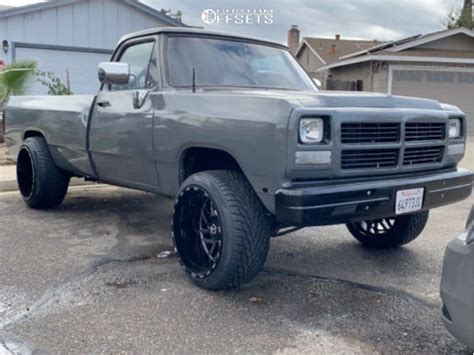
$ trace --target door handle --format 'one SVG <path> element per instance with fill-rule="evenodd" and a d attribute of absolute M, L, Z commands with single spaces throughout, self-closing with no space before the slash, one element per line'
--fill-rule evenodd
<path fill-rule="evenodd" d="M 99 101 L 101 102 L 97 102 L 97 105 L 103 108 L 111 106 L 110 102 L 108 101 Z"/>

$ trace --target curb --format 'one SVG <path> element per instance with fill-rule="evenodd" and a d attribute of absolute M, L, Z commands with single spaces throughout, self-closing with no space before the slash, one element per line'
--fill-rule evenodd
<path fill-rule="evenodd" d="M 16 191 L 18 188 L 17 181 L 15 180 L 0 180 L 0 192 Z"/>
<path fill-rule="evenodd" d="M 15 162 L 12 161 L 7 159 L 0 158 L 0 166 L 15 165 Z"/>
<path fill-rule="evenodd" d="M 18 191 L 18 187 L 17 182 L 16 180 L 0 180 L 0 193 L 3 192 L 7 192 Z M 90 181 L 85 181 L 82 179 L 76 178 L 72 178 L 70 182 L 69 186 L 85 186 L 96 185 L 100 185 L 100 184 Z"/>

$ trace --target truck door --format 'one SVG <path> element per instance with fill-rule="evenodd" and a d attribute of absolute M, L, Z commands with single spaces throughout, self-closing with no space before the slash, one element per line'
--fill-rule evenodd
<path fill-rule="evenodd" d="M 126 42 L 114 56 L 114 61 L 129 63 L 131 76 L 129 83 L 124 85 L 103 85 L 96 99 L 90 130 L 90 138 L 89 147 L 98 177 L 102 180 L 119 185 L 154 191 L 159 190 L 159 185 L 153 153 L 152 127 L 154 111 L 150 95 L 157 87 L 157 51 L 155 37 Z M 138 107 L 134 102 L 134 94 L 139 93 L 144 98 Z"/>

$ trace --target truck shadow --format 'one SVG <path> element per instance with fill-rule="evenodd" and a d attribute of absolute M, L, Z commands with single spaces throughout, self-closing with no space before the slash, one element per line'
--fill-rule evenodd
<path fill-rule="evenodd" d="M 405 283 L 413 281 L 413 277 L 423 274 L 432 274 L 434 261 L 433 256 L 411 246 L 402 247 L 392 250 L 372 250 L 364 248 L 351 238 L 343 225 L 317 228 L 307 228 L 284 237 L 272 238 L 270 250 L 266 265 L 272 267 L 324 277 L 335 277 L 370 284 L 380 281 L 385 285 L 389 284 L 403 289 Z M 86 220 L 93 216 L 114 217 L 115 222 L 131 240 L 146 240 L 152 249 L 154 244 L 162 246 L 167 245 L 172 249 L 170 220 L 172 216 L 173 200 L 154 194 L 114 188 L 111 192 L 105 195 L 101 193 L 96 195 L 92 192 L 70 195 L 59 209 L 49 212 L 60 218 L 79 220 Z M 439 270 L 440 264 L 434 269 Z"/>

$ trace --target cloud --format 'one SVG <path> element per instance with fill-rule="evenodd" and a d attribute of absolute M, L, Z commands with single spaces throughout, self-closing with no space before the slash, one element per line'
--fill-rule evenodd
<path fill-rule="evenodd" d="M 462 6 L 462 0 L 308 0 L 265 0 L 261 1 L 249 0 L 203 0 L 199 1 L 191 0 L 141 0 L 147 4 L 155 7 L 182 11 L 184 22 L 191 25 L 203 26 L 207 29 L 238 33 L 270 39 L 285 43 L 288 29 L 292 24 L 298 25 L 303 36 L 333 37 L 335 33 L 340 33 L 343 38 L 357 38 L 387 40 L 391 40 L 421 33 L 427 33 L 442 29 L 442 20 L 451 10 Z M 201 19 L 201 12 L 207 8 L 216 9 L 273 9 L 275 22 L 271 25 L 253 25 L 217 24 L 205 25 Z"/>
<path fill-rule="evenodd" d="M 451 10 L 462 7 L 463 0 L 285 0 L 170 0 L 140 0 L 143 2 L 158 9 L 165 8 L 173 11 L 182 10 L 184 22 L 191 25 L 200 26 L 213 30 L 238 33 L 275 40 L 286 44 L 287 29 L 294 24 L 299 26 L 302 36 L 333 37 L 337 32 L 344 38 L 391 40 L 421 33 L 427 33 L 442 29 L 442 20 Z M 205 25 L 201 19 L 202 11 L 209 8 L 214 9 L 272 9 L 274 14 L 274 23 L 270 25 L 255 25 L 217 24 Z M 0 0 L 0 5 L 20 6 L 38 2 L 38 0 Z"/>

